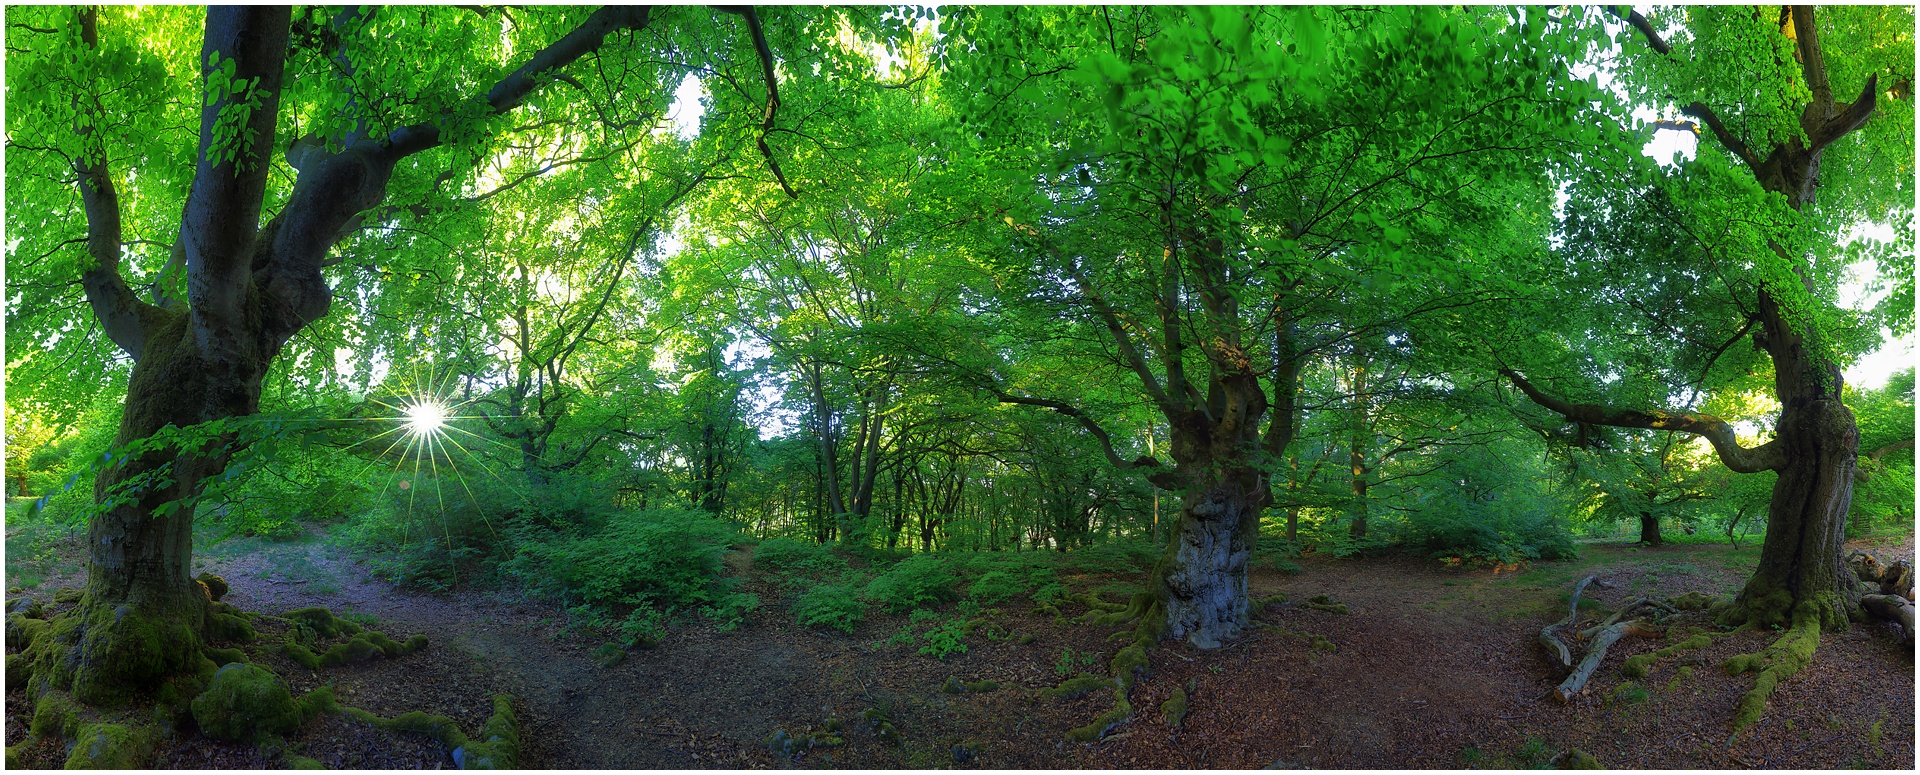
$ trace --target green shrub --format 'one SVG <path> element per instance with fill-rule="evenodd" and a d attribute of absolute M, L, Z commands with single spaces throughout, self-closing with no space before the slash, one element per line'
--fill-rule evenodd
<path fill-rule="evenodd" d="M 701 608 L 701 614 L 716 624 L 717 628 L 722 631 L 731 631 L 743 622 L 746 614 L 758 609 L 761 603 L 759 596 L 751 593 L 732 592 L 724 595 L 715 604 Z"/>
<path fill-rule="evenodd" d="M 839 573 L 847 568 L 846 560 L 834 553 L 829 546 L 786 538 L 774 538 L 761 541 L 754 550 L 753 563 L 755 567 L 767 571 L 807 575 L 816 577 Z"/>
<path fill-rule="evenodd" d="M 927 606 L 933 603 L 953 600 L 958 597 L 954 589 L 957 577 L 946 558 L 932 554 L 917 554 L 897 563 L 869 583 L 864 591 L 864 597 L 894 613 L 899 613 Z"/>
<path fill-rule="evenodd" d="M 954 653 L 965 653 L 968 646 L 964 643 L 965 629 L 965 621 L 948 621 L 925 634 L 926 645 L 921 648 L 918 653 L 938 659 L 943 659 Z"/>
<path fill-rule="evenodd" d="M 657 508 L 644 510 L 616 512 L 605 525 L 584 536 L 537 530 L 519 545 L 520 554 L 507 564 L 510 571 L 532 585 L 552 589 L 573 600 L 598 607 L 653 606 L 668 611 L 721 604 L 731 592 L 731 580 L 721 577 L 722 555 L 739 537 L 734 527 L 704 512 L 685 508 Z"/>
<path fill-rule="evenodd" d="M 1028 595 L 1037 600 L 1050 599 L 1064 595 L 1064 591 L 1053 568 L 1043 555 L 996 552 L 977 552 L 962 556 L 955 563 L 969 580 L 967 587 L 967 599 L 983 605 L 990 605 L 1002 602 L 1019 595 Z M 1050 588 L 1051 596 L 1042 595 L 1042 590 Z"/>
<path fill-rule="evenodd" d="M 809 590 L 798 597 L 793 606 L 798 623 L 804 626 L 830 627 L 850 634 L 864 617 L 866 606 L 848 585 L 822 584 Z"/>
<path fill-rule="evenodd" d="M 1121 574 L 1142 572 L 1150 568 L 1158 558 L 1160 551 L 1151 541 L 1140 539 L 1126 539 L 1099 543 L 1075 549 L 1059 556 L 1055 566 L 1061 571 L 1075 573 L 1100 573 Z"/>

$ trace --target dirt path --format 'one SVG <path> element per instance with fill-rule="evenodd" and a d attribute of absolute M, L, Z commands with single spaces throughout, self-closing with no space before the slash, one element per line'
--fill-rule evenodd
<path fill-rule="evenodd" d="M 591 659 L 601 639 L 563 631 L 563 617 L 549 606 L 494 593 L 413 594 L 379 581 L 326 543 L 237 543 L 207 551 L 200 567 L 227 577 L 234 605 L 269 613 L 315 605 L 367 620 L 396 638 L 424 632 L 433 645 L 409 656 L 310 672 L 261 647 L 257 657 L 301 692 L 330 682 L 346 703 L 388 716 L 415 709 L 450 716 L 472 731 L 485 719 L 493 692 L 512 693 L 523 727 L 527 767 L 597 769 L 830 767 L 1397 768 L 1526 767 L 1575 745 L 1612 767 L 1866 767 L 1910 770 L 1913 763 L 1913 655 L 1884 627 L 1859 628 L 1824 639 L 1814 665 L 1782 686 L 1761 723 L 1728 746 L 1727 721 L 1752 676 L 1731 677 L 1714 667 L 1725 657 L 1766 647 L 1765 633 L 1731 636 L 1630 686 L 1617 669 L 1624 657 L 1660 647 L 1653 639 L 1623 641 L 1595 679 L 1593 692 L 1564 707 L 1543 698 L 1558 679 L 1532 640 L 1540 625 L 1563 614 L 1571 581 L 1594 572 L 1613 585 L 1593 595 L 1606 608 L 1640 595 L 1735 591 L 1757 553 L 1754 548 L 1584 546 L 1582 559 L 1509 573 L 1447 571 L 1414 559 L 1305 560 L 1298 576 L 1261 571 L 1251 581 L 1256 597 L 1283 591 L 1295 601 L 1326 593 L 1352 607 L 1347 617 L 1286 604 L 1260 610 L 1258 629 L 1230 647 L 1203 654 L 1170 644 L 1153 652 L 1151 676 L 1133 691 L 1134 718 L 1096 744 L 1067 743 L 1063 733 L 1106 710 L 1110 694 L 1049 701 L 1037 693 L 1088 662 L 1103 666 L 1120 644 L 1107 637 L 1123 628 L 1061 623 L 1010 602 L 996 618 L 1008 635 L 970 638 L 968 652 L 939 661 L 887 641 L 906 619 L 875 614 L 852 635 L 798 628 L 785 606 L 790 591 L 750 580 L 767 605 L 733 633 L 694 624 L 609 669 Z M 429 768 L 452 766 L 446 751 L 422 738 L 326 717 L 297 734 L 294 747 L 334 767 Z M 269 765 L 253 750 L 194 738 L 163 752 L 161 767 L 257 767 Z M 830 718 L 842 721 L 846 745 L 777 756 L 764 743 L 776 729 L 797 736 L 825 728 Z M 1157 711 L 1175 687 L 1195 687 L 1185 726 L 1170 726 Z M 993 693 L 948 695 L 939 689 L 949 676 L 1001 683 Z M 859 715 L 872 708 L 885 713 L 904 739 L 881 740 Z M 1876 550 L 1911 557 L 1911 543 Z M 1076 589 L 1113 580 L 1083 577 Z"/>

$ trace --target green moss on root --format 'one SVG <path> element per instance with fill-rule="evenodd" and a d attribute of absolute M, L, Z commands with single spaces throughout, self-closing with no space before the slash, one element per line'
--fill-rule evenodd
<path fill-rule="evenodd" d="M 1131 717 L 1132 707 L 1127 698 L 1127 692 L 1125 688 L 1116 687 L 1114 691 L 1115 705 L 1089 724 L 1069 730 L 1067 735 L 1070 740 L 1085 742 L 1097 740 L 1113 728 L 1126 721 Z"/>
<path fill-rule="evenodd" d="M 193 672 L 201 657 L 198 627 L 203 620 L 203 603 L 194 598 L 181 598 L 189 602 L 186 608 L 89 605 L 83 601 L 78 609 L 48 621 L 25 649 L 30 690 L 35 696 L 49 689 L 71 691 L 80 703 L 97 707 L 118 707 L 138 692 L 152 690 L 174 675 Z"/>
<path fill-rule="evenodd" d="M 1160 707 L 1161 716 L 1169 726 L 1176 727 L 1181 726 L 1189 710 L 1189 697 L 1185 687 L 1176 687 L 1173 694 Z"/>
<path fill-rule="evenodd" d="M 321 607 L 309 607 L 286 612 L 283 616 L 293 627 L 300 640 L 307 642 L 330 639 L 342 635 L 358 635 L 364 630 L 360 625 L 334 616 L 329 610 Z"/>
<path fill-rule="evenodd" d="M 1076 699 L 1097 690 L 1110 688 L 1115 685 L 1111 679 L 1086 673 L 1082 673 L 1074 678 L 1065 680 L 1054 687 L 1042 691 L 1043 696 L 1052 699 Z"/>
<path fill-rule="evenodd" d="M 211 738 L 252 743 L 267 735 L 284 735 L 291 732 L 304 720 L 285 683 L 276 675 L 260 667 L 243 663 L 231 663 L 217 672 L 207 690 L 191 702 L 191 712 L 203 732 Z"/>
<path fill-rule="evenodd" d="M 482 727 L 475 739 L 469 739 L 450 718 L 414 711 L 388 719 L 358 708 L 335 706 L 343 715 L 384 730 L 425 734 L 448 748 L 461 769 L 512 769 L 517 765 L 520 749 L 520 739 L 517 720 L 511 708 L 511 696 L 503 694 L 493 696 L 493 714 Z"/>
<path fill-rule="evenodd" d="M 300 643 L 290 640 L 283 645 L 287 656 L 308 669 L 314 670 L 368 660 L 378 656 L 397 657 L 423 648 L 427 643 L 426 635 L 414 635 L 403 643 L 395 642 L 382 633 L 375 631 L 362 631 L 347 641 L 333 646 L 323 653 L 317 654 Z"/>
<path fill-rule="evenodd" d="M 980 680 L 982 681 L 966 682 L 962 683 L 963 687 L 970 693 L 989 693 L 997 690 L 1000 686 L 996 681 L 988 680 Z"/>
<path fill-rule="evenodd" d="M 202 572 L 195 580 L 205 589 L 211 602 L 219 602 L 229 590 L 229 584 L 220 576 Z"/>
<path fill-rule="evenodd" d="M 1623 676 L 1629 679 L 1642 679 L 1649 673 L 1652 666 L 1662 660 L 1684 651 L 1705 648 L 1712 645 L 1713 639 L 1710 634 L 1702 633 L 1647 654 L 1637 655 L 1627 659 L 1622 669 Z"/>
<path fill-rule="evenodd" d="M 42 695 L 37 702 L 30 725 L 30 735 L 40 738 L 58 736 L 64 738 L 70 738 L 76 735 L 79 730 L 78 707 L 71 696 L 63 692 L 55 691 Z"/>
<path fill-rule="evenodd" d="M 1793 625 L 1767 649 L 1755 654 L 1736 655 L 1722 663 L 1730 675 L 1759 671 L 1754 687 L 1744 695 L 1734 714 L 1732 732 L 1737 735 L 1758 721 L 1768 700 L 1780 682 L 1790 677 L 1810 663 L 1818 645 L 1822 631 L 1820 614 L 1816 603 L 1804 602 L 1797 608 Z"/>
<path fill-rule="evenodd" d="M 1350 608 L 1345 604 L 1339 603 L 1327 595 L 1322 594 L 1313 597 L 1301 604 L 1301 607 L 1342 615 L 1350 615 Z"/>
<path fill-rule="evenodd" d="M 1138 642 L 1120 650 L 1109 664 L 1109 671 L 1117 686 L 1123 691 L 1132 687 L 1136 682 L 1138 673 L 1145 671 L 1149 664 L 1145 648 Z"/>
<path fill-rule="evenodd" d="M 218 666 L 239 662 L 244 663 L 250 661 L 243 650 L 238 648 L 216 648 L 210 647 L 203 650 L 206 657 Z"/>

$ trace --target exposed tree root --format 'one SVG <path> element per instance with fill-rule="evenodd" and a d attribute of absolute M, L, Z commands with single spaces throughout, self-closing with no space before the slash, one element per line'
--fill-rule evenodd
<path fill-rule="evenodd" d="M 1645 677 L 1658 662 L 1685 651 L 1709 647 L 1715 638 L 1752 629 L 1751 625 L 1743 625 L 1740 627 L 1726 632 L 1701 632 L 1681 641 L 1648 654 L 1643 654 L 1628 658 L 1622 669 L 1623 676 L 1629 679 L 1637 679 Z"/>
<path fill-rule="evenodd" d="M 1745 694 L 1735 712 L 1732 727 L 1732 735 L 1737 735 L 1758 721 L 1768 700 L 1780 682 L 1793 675 L 1810 663 L 1818 645 L 1822 630 L 1820 617 L 1809 603 L 1802 603 L 1794 613 L 1792 626 L 1768 648 L 1758 653 L 1737 655 L 1726 660 L 1722 665 L 1731 676 L 1749 672 L 1758 672 L 1754 687 Z"/>
<path fill-rule="evenodd" d="M 1912 601 L 1897 595 L 1864 595 L 1861 600 L 1862 608 L 1873 616 L 1895 622 L 1901 625 L 1907 641 L 1911 642 L 1915 639 L 1914 622 L 1914 605 Z"/>
<path fill-rule="evenodd" d="M 1538 640 L 1562 671 L 1572 670 L 1574 664 L 1571 653 L 1565 643 L 1554 633 L 1558 629 L 1571 626 L 1577 621 L 1579 600 L 1586 586 L 1598 582 L 1598 576 L 1590 575 L 1576 583 L 1572 596 L 1569 614 L 1563 619 L 1548 625 L 1541 629 Z"/>
<path fill-rule="evenodd" d="M 1079 697 L 1096 690 L 1112 687 L 1115 698 L 1114 706 L 1087 725 L 1069 730 L 1067 737 L 1078 742 L 1097 740 L 1115 727 L 1130 719 L 1133 711 L 1128 694 L 1148 665 L 1148 652 L 1165 633 L 1166 625 L 1163 605 L 1153 594 L 1143 592 L 1133 596 L 1127 605 L 1105 603 L 1089 592 L 1079 598 L 1091 608 L 1088 618 L 1103 624 L 1119 624 L 1136 621 L 1134 629 L 1123 633 L 1131 636 L 1131 642 L 1117 652 L 1109 664 L 1109 678 L 1083 674 L 1044 691 L 1043 695 L 1056 698 Z"/>

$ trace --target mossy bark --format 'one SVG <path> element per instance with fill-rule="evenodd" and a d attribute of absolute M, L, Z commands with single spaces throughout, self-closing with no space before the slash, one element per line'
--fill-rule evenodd
<path fill-rule="evenodd" d="M 1644 511 L 1639 514 L 1640 532 L 1639 543 L 1649 546 L 1660 546 L 1665 543 L 1660 531 L 1659 518 L 1650 511 Z"/>
<path fill-rule="evenodd" d="M 1852 570 L 1845 564 L 1843 546 L 1846 515 L 1850 506 L 1858 436 L 1852 413 L 1835 397 L 1789 397 L 1777 431 L 1777 442 L 1787 446 L 1787 464 L 1779 469 L 1769 508 L 1768 528 L 1758 565 L 1734 603 L 1717 617 L 1724 624 L 1750 622 L 1762 626 L 1786 626 L 1794 624 L 1797 611 L 1814 617 L 1822 630 L 1839 630 L 1857 613 L 1861 592 Z"/>

